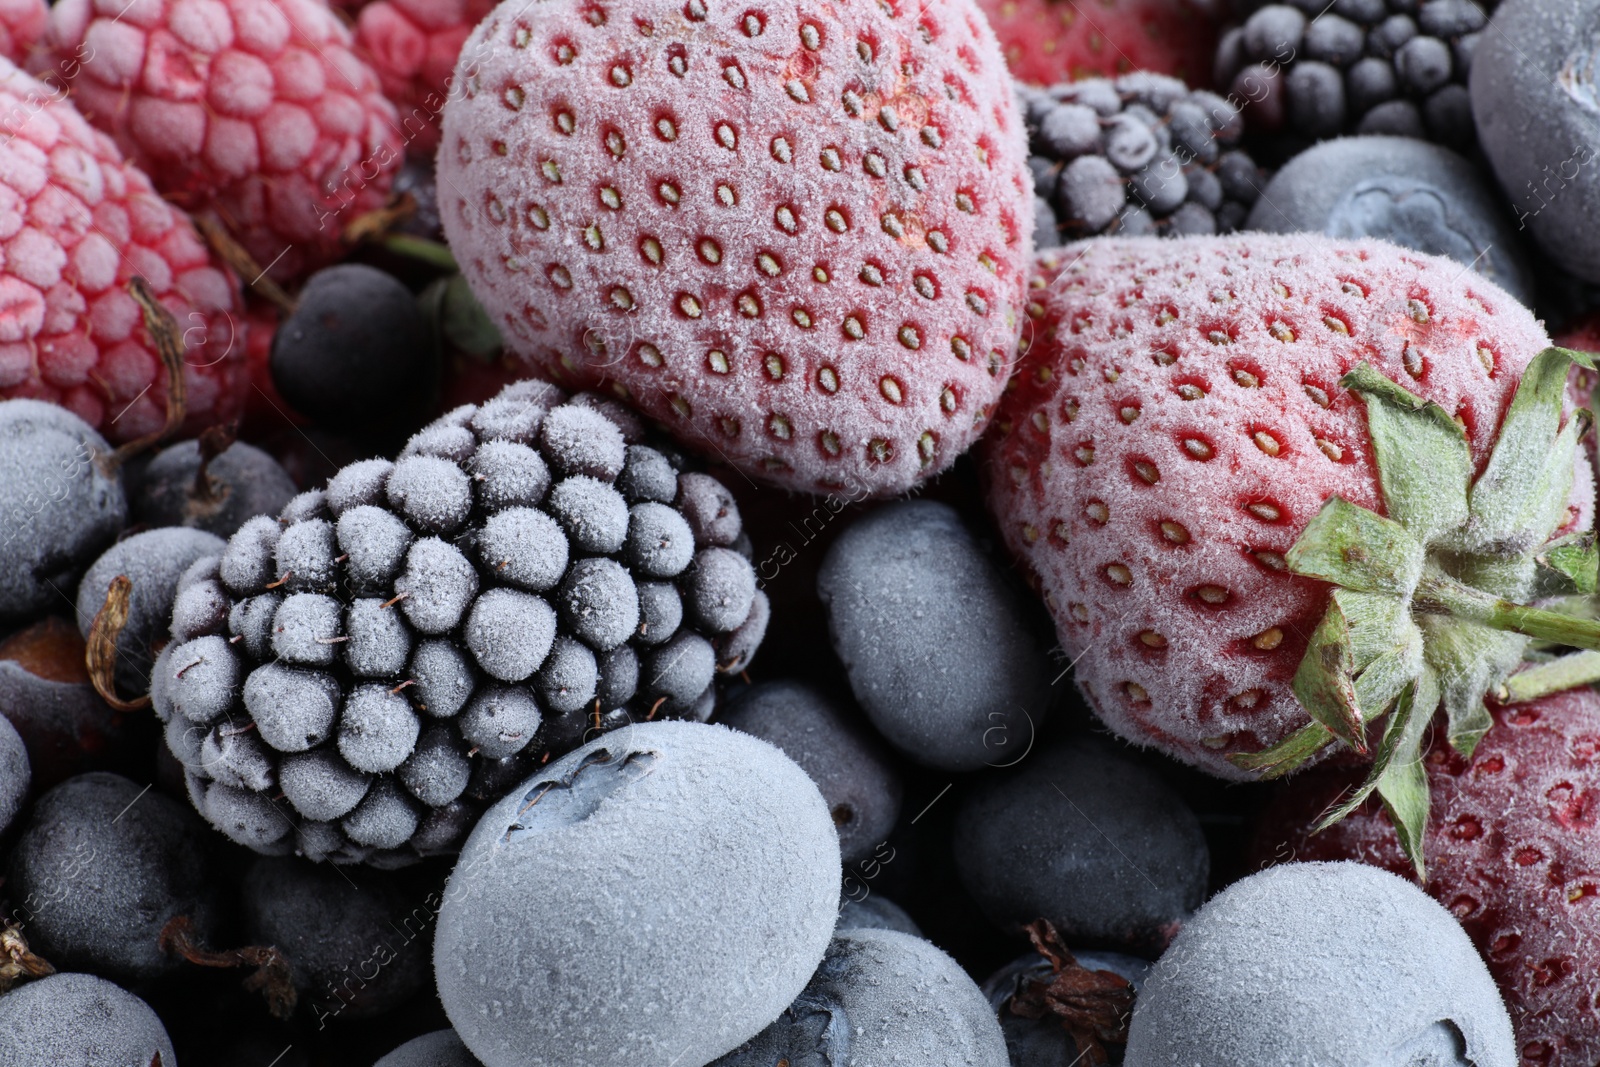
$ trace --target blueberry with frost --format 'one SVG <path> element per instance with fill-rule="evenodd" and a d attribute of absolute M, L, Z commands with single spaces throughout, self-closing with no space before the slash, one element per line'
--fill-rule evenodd
<path fill-rule="evenodd" d="M 488 811 L 469 839 L 444 894 L 433 951 L 440 999 L 463 1042 L 486 1067 L 589 1067 L 662 1058 L 705 1064 L 750 1039 L 799 995 L 826 950 L 837 910 L 840 871 L 836 837 L 824 802 L 805 772 L 769 744 L 725 728 L 678 722 L 652 722 L 621 729 L 552 762 Z M 491 1011 L 497 989 L 522 989 L 518 1000 Z M 558 969 L 560 983 L 543 980 Z"/>
<path fill-rule="evenodd" d="M 26 801 L 32 782 L 31 765 L 26 748 L 20 735 L 8 719 L 0 715 L 0 834 L 4 834 Z"/>
<path fill-rule="evenodd" d="M 1153 964 L 1145 959 L 1113 952 L 1067 950 L 1058 935 L 1041 947 L 1051 949 L 1051 957 L 1031 950 L 1000 968 L 982 984 L 982 990 L 996 1012 L 1006 1040 L 1011 1067 L 1055 1067 L 1092 1054 L 1087 1040 L 1080 1046 L 1071 1029 L 1090 1037 L 1094 1026 L 1082 1026 L 1083 1022 L 1098 1023 L 1124 1035 L 1129 1001 L 1136 996 Z M 1106 1039 L 1100 1046 L 1111 1064 L 1121 1063 L 1122 1043 Z M 1070 1013 L 1080 1025 L 1075 1028 L 1064 1027 L 1061 1015 Z"/>
<path fill-rule="evenodd" d="M 136 484 L 130 485 L 130 509 L 133 522 L 150 527 L 179 526 L 197 528 L 224 538 L 232 535 L 244 522 L 257 515 L 277 515 L 297 491 L 294 482 L 278 461 L 262 450 L 244 442 L 213 439 L 211 430 L 200 439 L 173 444 L 155 455 L 138 475 Z"/>
<path fill-rule="evenodd" d="M 915 922 L 901 906 L 876 891 L 860 899 L 849 898 L 842 902 L 835 928 L 835 937 L 847 932 L 864 929 L 879 929 L 895 931 L 915 937 L 922 938 L 922 932 Z"/>
<path fill-rule="evenodd" d="M 396 1048 L 378 1060 L 373 1067 L 481 1067 L 480 1062 L 474 1058 L 452 1028 L 429 1033 L 413 1039 Z"/>
<path fill-rule="evenodd" d="M 110 1064 L 146 1067 L 153 1063 L 176 1064 L 172 1043 L 159 1017 L 145 1002 L 107 979 L 80 973 L 59 973 L 22 985 L 0 999 L 0 1061 L 9 1064 Z"/>

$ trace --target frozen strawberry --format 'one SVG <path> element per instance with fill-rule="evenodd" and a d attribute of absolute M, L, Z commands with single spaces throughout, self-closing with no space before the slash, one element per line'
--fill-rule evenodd
<path fill-rule="evenodd" d="M 1216 23 L 1192 0 L 1104 0 L 1091 6 L 1067 0 L 978 0 L 1000 42 L 1008 65 L 1019 82 L 1042 86 L 1095 76 L 1110 77 L 1138 70 L 1174 75 L 1196 86 L 1208 84 L 1217 32 Z"/>
<path fill-rule="evenodd" d="M 0 56 L 20 65 L 44 33 L 49 19 L 49 7 L 45 0 L 0 0 Z"/>
<path fill-rule="evenodd" d="M 407 151 L 414 157 L 431 160 L 438 145 L 440 115 L 454 83 L 452 75 L 463 44 L 471 31 L 495 5 L 495 0 L 377 0 L 362 7 L 356 23 L 356 47 L 378 73 L 385 95 L 397 106 Z"/>
<path fill-rule="evenodd" d="M 80 111 L 149 174 L 162 195 L 194 212 L 215 211 L 273 278 L 294 279 L 342 254 L 341 231 L 349 218 L 382 205 L 404 154 L 396 113 L 381 92 L 376 73 L 352 51 L 351 33 L 322 0 L 62 0 L 52 10 L 49 29 L 29 68 L 70 89 Z"/>
<path fill-rule="evenodd" d="M 1581 569 L 1582 539 L 1549 544 L 1556 532 L 1588 525 L 1592 482 L 1578 441 L 1590 416 L 1562 417 L 1567 369 L 1577 354 L 1553 348 L 1532 315 L 1498 288 L 1449 261 L 1373 241 L 1347 242 L 1304 236 L 1094 240 L 1042 255 L 1033 283 L 1031 345 L 1003 402 L 987 457 L 991 505 L 1009 545 L 1036 575 L 1082 691 L 1115 732 L 1229 778 L 1290 772 L 1342 742 L 1374 762 L 1361 796 L 1376 788 L 1417 839 L 1427 808 L 1416 757 L 1434 708 L 1448 712 L 1450 742 L 1467 753 L 1489 724 L 1481 699 L 1519 664 L 1529 635 L 1592 647 L 1600 628 L 1553 612 L 1515 606 L 1559 587 Z"/>
<path fill-rule="evenodd" d="M 610 388 L 668 426 L 682 440 L 765 480 L 805 491 L 846 484 L 879 494 L 897 493 L 948 466 L 982 430 L 1012 364 L 1032 232 L 1032 201 L 1022 123 L 994 38 L 971 0 L 933 5 L 861 2 L 822 8 L 693 0 L 680 4 L 595 1 L 500 7 L 468 39 L 475 75 L 446 103 L 438 171 L 446 232 L 466 277 L 512 348 L 531 364 L 569 383 Z"/>
<path fill-rule="evenodd" d="M 47 87 L 0 58 L 0 242 L 5 264 L 0 279 L 0 398 L 31 397 L 63 404 L 113 441 L 127 441 L 162 428 L 166 418 L 167 376 L 128 283 L 139 275 L 176 319 L 185 345 L 186 427 L 192 432 L 238 414 L 247 382 L 242 337 L 236 336 L 237 282 L 213 257 L 185 214 L 161 200 L 142 171 L 125 161 L 115 145 Z"/>
<path fill-rule="evenodd" d="M 1456 915 L 1486 960 L 1512 1014 L 1523 1067 L 1590 1067 L 1600 1060 L 1600 1017 L 1595 1010 L 1600 938 L 1600 694 L 1585 686 L 1523 704 L 1491 707 L 1495 724 L 1469 758 L 1437 746 L 1425 761 L 1434 804 L 1424 842 L 1430 874 L 1426 890 Z M 1353 859 L 1404 874 L 1409 866 L 1391 822 L 1379 806 L 1368 803 L 1323 833 L 1312 833 L 1323 812 L 1337 803 L 1352 784 L 1349 776 L 1319 770 L 1293 782 L 1270 810 L 1258 835 L 1257 850 L 1266 861 Z"/>

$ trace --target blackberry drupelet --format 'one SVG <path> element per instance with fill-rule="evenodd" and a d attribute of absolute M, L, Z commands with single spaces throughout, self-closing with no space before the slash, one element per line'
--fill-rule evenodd
<path fill-rule="evenodd" d="M 524 381 L 481 405 L 459 407 L 417 433 L 394 461 L 371 459 L 347 466 L 322 490 L 296 496 L 277 519 L 258 515 L 239 528 L 221 554 L 190 567 L 179 586 L 169 643 L 153 672 L 152 694 L 197 809 L 225 835 L 262 853 L 397 866 L 423 855 L 453 852 L 483 807 L 540 766 L 606 729 L 653 717 L 708 719 L 716 703 L 715 675 L 742 671 L 759 645 L 768 617 L 732 496 L 709 475 L 678 472 L 676 460 L 641 443 L 639 425 L 608 400 L 566 394 L 543 381 Z"/>
<path fill-rule="evenodd" d="M 1030 166 L 1035 180 L 1035 245 L 1041 249 L 1100 234 L 1175 236 L 1232 232 L 1241 226 L 1266 179 L 1249 155 L 1238 148 L 1244 127 L 1236 106 L 1211 92 L 1189 89 L 1182 81 L 1162 75 L 1139 71 L 1114 79 L 1089 79 L 1040 90 L 1019 85 L 1029 133 Z"/>
<path fill-rule="evenodd" d="M 1405 136 L 1434 141 L 1464 152 L 1472 147 L 1476 136 L 1467 84 L 1473 55 L 1488 18 L 1483 5 L 1470 0 L 1297 0 L 1261 6 L 1219 40 L 1215 68 L 1215 83 L 1241 104 L 1250 133 L 1272 134 L 1280 130 L 1317 140 L 1349 133 Z"/>

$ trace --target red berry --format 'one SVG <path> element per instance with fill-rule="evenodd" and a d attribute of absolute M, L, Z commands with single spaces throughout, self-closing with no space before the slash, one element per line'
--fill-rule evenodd
<path fill-rule="evenodd" d="M 195 212 L 216 211 L 256 259 L 281 280 L 296 278 L 342 255 L 341 231 L 348 219 L 382 205 L 404 154 L 394 107 L 381 95 L 376 74 L 352 51 L 351 33 L 322 0 L 63 0 L 54 7 L 44 45 L 29 66 L 70 89 L 79 109 L 151 176 L 161 194 Z"/>
<path fill-rule="evenodd" d="M 185 214 L 161 200 L 142 171 L 124 161 L 113 142 L 89 126 L 71 105 L 4 60 L 0 64 L 0 213 L 5 269 L 0 279 L 0 397 L 31 397 L 61 403 L 113 441 L 129 440 L 161 428 L 165 420 L 166 375 L 128 286 L 133 276 L 142 276 L 176 319 L 186 348 L 187 427 L 191 432 L 238 415 L 246 380 L 235 279 L 217 263 Z"/>
<path fill-rule="evenodd" d="M 1585 686 L 1528 703 L 1492 708 L 1495 724 L 1469 758 L 1441 749 L 1430 754 L 1426 764 L 1434 805 L 1425 840 L 1429 872 L 1427 892 L 1456 915 L 1485 958 L 1512 1015 L 1524 1067 L 1589 1067 L 1600 1059 L 1600 1014 L 1596 1010 L 1600 936 L 1600 694 Z M 1389 819 L 1375 802 L 1321 833 L 1310 833 L 1322 813 L 1350 784 L 1348 775 L 1319 771 L 1295 780 L 1269 811 L 1257 839 L 1262 858 L 1305 861 L 1353 859 L 1407 875 L 1409 866 Z"/>
<path fill-rule="evenodd" d="M 1032 228 L 1032 203 L 1021 119 L 992 35 L 970 0 L 935 5 L 858 3 L 807 13 L 791 5 L 744 6 L 695 0 L 671 9 L 627 1 L 499 9 L 467 41 L 471 74 L 446 106 L 439 169 L 446 233 L 472 287 L 517 354 L 566 382 L 610 387 L 689 442 L 759 478 L 804 491 L 849 484 L 880 494 L 899 492 L 948 466 L 981 431 L 1010 369 Z"/>
<path fill-rule="evenodd" d="M 1067 0 L 979 0 L 1002 46 L 1006 61 L 1017 80 L 1041 86 L 1096 76 L 1111 77 L 1139 69 L 1176 76 L 1197 87 L 1209 84 L 1217 25 L 1190 0 L 1105 0 L 1090 7 Z"/>
<path fill-rule="evenodd" d="M 495 5 L 495 0 L 377 0 L 362 7 L 356 23 L 356 47 L 378 73 L 386 96 L 397 106 L 408 153 L 431 162 L 438 143 L 440 113 L 454 86 L 453 72 L 462 47 L 471 31 Z"/>
<path fill-rule="evenodd" d="M 0 0 L 0 56 L 20 65 L 44 34 L 49 18 L 49 7 L 45 0 Z"/>

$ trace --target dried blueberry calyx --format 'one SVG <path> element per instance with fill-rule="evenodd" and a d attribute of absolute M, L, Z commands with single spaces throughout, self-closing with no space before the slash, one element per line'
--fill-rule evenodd
<path fill-rule="evenodd" d="M 517 821 L 508 827 L 502 840 L 507 843 L 535 833 L 575 824 L 592 814 L 606 798 L 621 788 L 650 774 L 661 753 L 651 750 L 632 751 L 619 755 L 606 748 L 596 748 L 562 778 L 539 781 L 527 793 L 524 804 L 517 812 Z"/>

